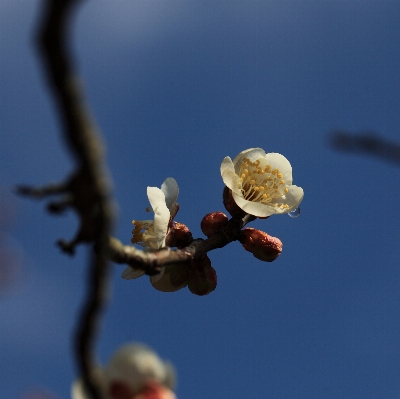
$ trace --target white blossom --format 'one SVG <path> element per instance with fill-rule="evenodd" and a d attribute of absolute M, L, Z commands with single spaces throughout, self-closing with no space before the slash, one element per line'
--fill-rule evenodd
<path fill-rule="evenodd" d="M 278 153 L 270 153 L 266 154 L 261 148 L 252 148 L 241 152 L 236 157 L 232 163 L 231 157 L 225 157 L 221 164 L 221 176 L 226 186 L 232 191 L 232 195 L 235 202 L 242 210 L 249 214 L 259 217 L 265 217 L 275 214 L 287 213 L 298 207 L 303 198 L 304 194 L 303 189 L 292 184 L 292 167 L 288 160 L 282 155 Z"/>

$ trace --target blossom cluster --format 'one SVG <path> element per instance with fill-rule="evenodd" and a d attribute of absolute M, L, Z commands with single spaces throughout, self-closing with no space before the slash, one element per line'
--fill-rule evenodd
<path fill-rule="evenodd" d="M 253 148 L 240 152 L 232 161 L 230 157 L 225 157 L 221 164 L 220 171 L 225 187 L 223 193 L 223 204 L 233 219 L 241 219 L 248 214 L 263 219 L 267 218 L 275 214 L 285 214 L 297 209 L 304 196 L 303 188 L 293 185 L 291 163 L 280 153 L 266 153 L 260 148 Z M 183 248 L 189 245 L 193 240 L 192 234 L 187 226 L 174 220 L 179 208 L 177 201 L 179 190 L 176 180 L 169 176 L 160 187 L 147 187 L 147 194 L 154 216 L 153 220 L 133 220 L 132 243 L 142 246 L 145 251 L 157 251 L 165 246 Z M 206 295 L 213 291 L 217 284 L 217 276 L 208 256 L 204 255 L 201 259 L 194 259 L 190 265 L 174 264 L 162 267 L 159 274 L 150 277 L 151 285 L 158 290 L 166 292 L 174 292 L 187 286 L 191 292 L 197 295 Z M 239 240 L 245 250 L 250 252 L 258 259 L 269 262 L 274 260 L 282 253 L 282 243 L 279 239 L 257 229 L 246 228 L 241 231 Z M 206 214 L 201 223 L 201 230 L 209 238 L 227 226 L 229 220 L 226 215 L 219 211 Z M 143 275 L 145 271 L 129 266 L 121 273 L 124 279 L 135 279 Z"/>
<path fill-rule="evenodd" d="M 252 148 L 242 152 L 232 161 L 229 156 L 223 160 L 220 169 L 225 186 L 223 193 L 223 203 L 235 223 L 249 215 L 263 219 L 275 214 L 285 214 L 297 209 L 304 196 L 303 189 L 292 184 L 292 169 L 288 160 L 279 153 L 266 154 L 261 148 Z M 174 374 L 172 368 L 147 347 L 139 344 L 128 344 L 118 350 L 106 366 L 96 368 L 94 375 L 102 395 L 106 399 L 176 399 L 173 389 Z M 153 220 L 133 220 L 132 243 L 143 247 L 144 251 L 154 252 L 166 247 L 185 248 L 193 242 L 192 234 L 185 224 L 173 221 L 179 209 L 177 201 L 179 190 L 176 180 L 169 176 L 160 187 L 147 187 L 147 195 L 154 215 Z M 164 292 L 173 292 L 186 287 L 195 295 L 207 295 L 215 289 L 217 284 L 217 276 L 208 255 L 194 259 L 189 265 L 171 264 L 161 268 L 160 273 L 149 277 L 153 287 Z M 244 249 L 250 252 L 259 260 L 269 262 L 273 261 L 282 253 L 282 241 L 262 231 L 252 228 L 243 228 L 238 239 Z M 201 230 L 209 240 L 216 234 L 226 234 L 229 223 L 228 217 L 219 211 L 206 214 L 201 221 Z M 89 399 L 82 382 L 78 380 L 72 386 L 72 399 Z M 135 279 L 145 274 L 143 270 L 128 266 L 121 275 L 125 280 Z"/>

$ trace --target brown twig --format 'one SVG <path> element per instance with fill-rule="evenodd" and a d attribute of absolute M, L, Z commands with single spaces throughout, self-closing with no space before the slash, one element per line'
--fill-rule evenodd
<path fill-rule="evenodd" d="M 232 218 L 227 225 L 218 231 L 208 239 L 198 239 L 194 240 L 185 248 L 174 250 L 170 248 L 163 248 L 157 251 L 149 252 L 145 252 L 130 246 L 123 245 L 120 241 L 115 238 L 110 238 L 109 243 L 110 250 L 109 255 L 112 261 L 119 264 L 126 264 L 134 268 L 143 270 L 146 274 L 151 275 L 158 273 L 161 267 L 170 264 L 189 264 L 193 260 L 200 259 L 205 256 L 208 252 L 218 248 L 222 248 L 232 242 L 240 239 L 240 232 L 243 227 L 250 222 L 257 218 L 248 214 L 240 220 Z"/>
<path fill-rule="evenodd" d="M 67 46 L 68 32 L 73 7 L 78 4 L 79 0 L 45 0 L 42 17 L 38 32 L 37 42 L 44 64 L 46 77 L 54 98 L 61 120 L 63 135 L 77 163 L 75 171 L 70 179 L 60 185 L 39 189 L 21 188 L 20 193 L 41 196 L 64 193 L 63 200 L 49 204 L 49 209 L 57 213 L 71 206 L 80 214 L 80 230 L 71 242 L 59 241 L 60 246 L 66 251 L 72 253 L 76 244 L 80 242 L 93 242 L 99 250 L 95 253 L 91 252 L 87 295 L 81 311 L 75 336 L 75 349 L 78 368 L 87 391 L 92 399 L 102 399 L 93 377 L 94 361 L 93 347 L 102 310 L 106 302 L 108 279 L 108 239 L 111 231 L 113 215 L 110 193 L 110 185 L 104 161 L 104 151 L 100 136 L 86 104 L 81 86 L 73 68 L 72 59 Z"/>

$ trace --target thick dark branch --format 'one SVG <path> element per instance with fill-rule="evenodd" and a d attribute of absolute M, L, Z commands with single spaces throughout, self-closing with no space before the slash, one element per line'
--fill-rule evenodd
<path fill-rule="evenodd" d="M 362 132 L 356 135 L 350 133 L 345 131 L 337 131 L 332 134 L 331 143 L 334 148 L 339 150 L 351 152 L 364 153 L 372 155 L 384 160 L 397 163 L 400 163 L 400 147 L 399 143 L 389 141 L 381 138 L 372 132 Z"/>
<path fill-rule="evenodd" d="M 55 100 L 61 120 L 65 138 L 77 162 L 77 166 L 71 178 L 65 183 L 60 185 L 59 193 L 67 191 L 67 195 L 62 200 L 49 205 L 49 209 L 57 213 L 71 206 L 79 213 L 81 221 L 80 229 L 76 237 L 70 242 L 60 241 L 61 248 L 71 253 L 78 242 L 93 242 L 98 250 L 94 255 L 91 250 L 91 255 L 88 292 L 81 312 L 75 339 L 75 347 L 78 367 L 88 393 L 94 399 L 100 399 L 101 395 L 94 381 L 92 374 L 94 363 L 93 347 L 102 309 L 106 301 L 108 276 L 108 239 L 111 229 L 113 215 L 110 197 L 110 185 L 104 161 L 103 146 L 98 132 L 84 99 L 83 92 L 72 66 L 72 58 L 68 51 L 67 40 L 72 8 L 77 4 L 79 0 L 48 0 L 44 2 L 43 17 L 38 30 L 38 44 L 45 67 L 45 75 Z M 24 188 L 21 193 L 41 197 L 37 190 Z M 41 192 L 45 195 L 57 194 L 56 190 L 47 188 Z"/>
<path fill-rule="evenodd" d="M 43 18 L 38 34 L 38 44 L 45 66 L 47 77 L 57 103 L 66 139 L 81 168 L 88 168 L 90 172 L 95 173 L 96 167 L 93 166 L 98 163 L 98 159 L 102 157 L 103 147 L 90 113 L 87 107 L 78 77 L 73 69 L 72 58 L 69 53 L 67 41 L 72 9 L 80 0 L 47 0 L 44 7 Z"/>

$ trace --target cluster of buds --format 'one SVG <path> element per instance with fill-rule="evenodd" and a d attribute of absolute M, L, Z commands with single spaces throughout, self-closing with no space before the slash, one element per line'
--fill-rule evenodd
<path fill-rule="evenodd" d="M 244 249 L 252 253 L 259 260 L 270 262 L 274 261 L 282 253 L 282 242 L 277 238 L 269 235 L 265 232 L 252 228 L 246 228 L 241 231 L 240 241 Z M 202 231 L 208 238 L 214 235 L 228 224 L 228 217 L 222 212 L 218 211 L 218 212 L 209 213 L 202 219 L 201 226 Z M 233 216 L 242 218 L 246 215 L 235 203 L 232 198 L 232 195 L 229 189 L 225 188 L 223 195 L 224 203 L 229 213 Z M 269 217 L 263 217 L 260 219 L 265 219 Z M 238 209 L 242 212 L 241 214 Z"/>
<path fill-rule="evenodd" d="M 215 290 L 217 283 L 217 277 L 215 269 L 211 266 L 211 261 L 207 255 L 199 259 L 195 259 L 188 265 L 174 265 L 166 266 L 164 272 L 157 276 L 152 277 L 151 282 L 154 288 L 161 291 L 168 292 L 173 292 L 181 289 L 187 286 L 192 293 L 196 295 L 203 296 L 208 294 Z M 167 239 L 167 245 L 179 248 L 183 248 L 189 245 L 193 240 L 192 234 L 187 226 L 183 223 L 173 222 L 170 227 Z M 215 212 L 209 214 L 204 217 L 201 223 L 201 228 L 204 234 L 209 238 L 228 223 L 228 219 L 226 215 L 221 212 Z"/>
<path fill-rule="evenodd" d="M 165 292 L 174 292 L 186 287 L 194 294 L 201 296 L 206 295 L 215 290 L 217 283 L 217 277 L 215 269 L 211 266 L 211 262 L 208 256 L 206 255 L 200 259 L 193 260 L 190 265 L 183 265 L 179 264 L 166 266 L 159 275 L 151 276 L 151 283 L 157 290 Z M 244 249 L 252 253 L 257 259 L 268 262 L 274 261 L 282 252 L 282 243 L 278 238 L 273 237 L 262 231 L 252 228 L 246 228 L 241 231 L 240 241 Z M 183 248 L 189 245 L 193 240 L 192 234 L 187 226 L 181 223 L 173 222 L 170 225 L 166 241 L 167 245 L 179 248 Z M 201 231 L 209 238 L 217 233 L 227 226 L 229 219 L 222 211 L 216 211 L 208 214 L 204 216 L 201 222 Z M 229 213 L 233 214 L 237 217 L 242 217 L 247 214 L 236 206 L 229 189 L 224 188 L 224 203 L 228 209 Z"/>
<path fill-rule="evenodd" d="M 215 290 L 217 283 L 217 277 L 214 269 L 208 256 L 204 256 L 203 258 L 194 260 L 188 265 L 181 264 L 169 265 L 162 269 L 161 273 L 150 278 L 151 283 L 154 288 L 163 292 L 174 292 L 186 287 L 195 295 L 203 296 L 208 294 Z M 193 241 L 193 237 L 191 231 L 185 224 L 177 222 L 171 222 L 169 228 L 166 240 L 166 244 L 171 247 L 175 247 L 179 249 L 187 247 Z"/>

